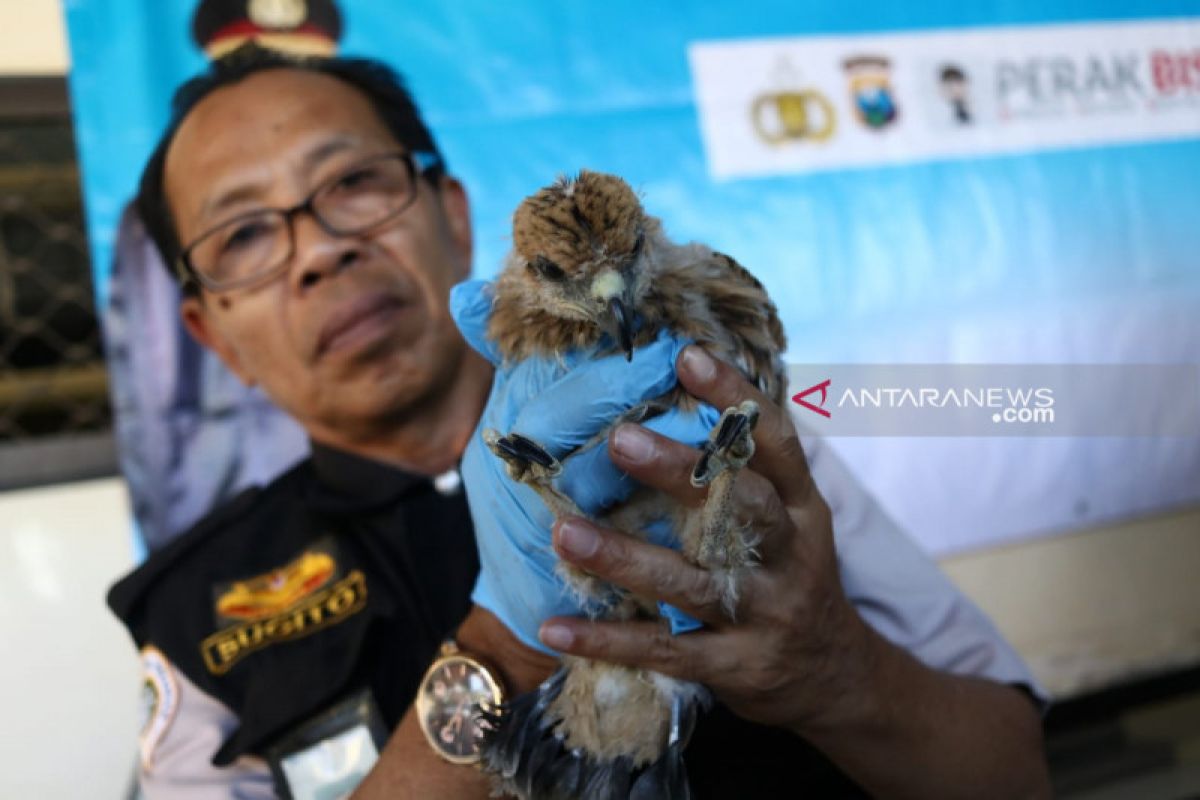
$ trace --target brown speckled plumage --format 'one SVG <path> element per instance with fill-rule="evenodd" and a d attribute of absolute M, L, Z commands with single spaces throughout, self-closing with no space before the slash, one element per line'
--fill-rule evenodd
<path fill-rule="evenodd" d="M 699 343 L 715 355 L 737 366 L 773 400 L 782 403 L 785 381 L 782 359 L 787 341 L 776 310 L 760 281 L 732 258 L 699 244 L 676 245 L 666 238 L 659 220 L 645 213 L 634 191 L 619 177 L 584 170 L 574 179 L 563 179 L 525 199 L 514 215 L 514 248 L 495 286 L 495 298 L 489 331 L 505 358 L 519 360 L 532 355 L 552 357 L 569 347 L 593 347 L 604 333 L 590 313 L 583 310 L 577 289 L 600 270 L 632 254 L 640 232 L 644 242 L 632 272 L 635 309 L 644 319 L 634 343 L 650 342 L 662 327 Z M 530 266 L 540 257 L 552 261 L 573 281 L 571 289 L 544 279 Z"/>
<path fill-rule="evenodd" d="M 635 192 L 618 177 L 583 170 L 575 179 L 562 179 L 527 198 L 514 213 L 513 250 L 495 284 L 489 334 L 506 360 L 516 361 L 533 356 L 553 358 L 572 348 L 592 349 L 607 340 L 613 352 L 651 342 L 662 329 L 692 340 L 739 369 L 775 403 L 784 402 L 784 330 L 762 284 L 736 261 L 701 244 L 675 244 L 666 237 L 659 220 L 646 214 Z M 487 763 L 503 774 L 532 770 L 554 783 L 557 775 L 588 774 L 591 780 L 610 781 L 621 763 L 645 773 L 681 774 L 678 759 L 685 742 L 669 747 L 670 720 L 682 701 L 695 713 L 704 689 L 649 672 L 568 657 L 540 707 L 566 745 L 560 756 L 545 761 L 543 751 L 524 753 L 512 742 L 525 741 L 532 748 L 538 735 L 504 733 Z M 701 509 L 679 506 L 667 496 L 644 489 L 600 518 L 603 523 L 638 536 L 650 520 L 672 518 L 686 556 L 697 564 L 725 574 L 727 609 L 734 611 L 738 571 L 753 567 L 755 553 L 731 515 L 731 495 L 735 473 L 754 453 L 748 428 L 735 446 L 715 449 L 705 481 L 709 498 Z M 581 597 L 609 598 L 607 619 L 657 617 L 654 599 L 624 596 L 612 603 L 612 587 L 562 563 L 559 572 Z M 516 460 L 509 474 L 534 488 L 558 517 L 579 512 L 572 501 L 552 487 L 550 474 Z M 618 419 L 637 418 L 675 406 L 694 407 L 695 401 L 679 388 Z M 544 794 L 520 790 L 521 781 L 509 779 L 503 787 L 524 797 L 570 796 L 565 786 Z M 614 323 L 610 305 L 617 300 L 634 315 L 633 325 Z M 758 408 L 752 403 L 728 409 L 725 415 L 749 416 L 751 430 Z M 496 443 L 502 432 L 484 433 L 497 455 L 506 457 Z M 545 731 L 521 713 L 513 724 Z M 590 759 L 585 770 L 570 759 Z"/>

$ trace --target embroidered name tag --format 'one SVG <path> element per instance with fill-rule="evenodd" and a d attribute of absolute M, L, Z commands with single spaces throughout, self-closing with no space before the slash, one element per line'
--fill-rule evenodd
<path fill-rule="evenodd" d="M 322 590 L 309 594 L 286 610 L 269 617 L 228 627 L 205 638 L 200 645 L 207 670 L 216 675 L 226 674 L 240 659 L 267 646 L 303 637 L 340 622 L 365 608 L 367 596 L 365 579 L 361 571 L 355 569 L 345 578 Z"/>

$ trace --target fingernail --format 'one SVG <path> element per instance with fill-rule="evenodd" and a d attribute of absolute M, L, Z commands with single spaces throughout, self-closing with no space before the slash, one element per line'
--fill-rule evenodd
<path fill-rule="evenodd" d="M 600 544 L 600 540 L 593 528 L 584 521 L 576 519 L 567 519 L 560 524 L 558 540 L 560 549 L 567 555 L 577 558 L 587 558 L 595 554 Z"/>
<path fill-rule="evenodd" d="M 701 381 L 706 382 L 712 380 L 716 372 L 716 364 L 710 355 L 700 347 L 696 345 L 689 345 L 683 352 L 683 366 L 690 374 Z"/>
<path fill-rule="evenodd" d="M 547 623 L 540 628 L 539 637 L 543 644 L 555 650 L 567 650 L 574 642 L 574 634 L 569 628 L 563 625 L 554 623 Z"/>
<path fill-rule="evenodd" d="M 613 445 L 616 452 L 627 460 L 634 463 L 643 463 L 650 460 L 654 452 L 654 443 L 650 436 L 640 427 L 630 424 L 625 424 L 618 427 L 613 435 Z"/>

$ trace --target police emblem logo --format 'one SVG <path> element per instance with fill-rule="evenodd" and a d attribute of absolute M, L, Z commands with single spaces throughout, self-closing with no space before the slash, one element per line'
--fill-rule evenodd
<path fill-rule="evenodd" d="M 143 704 L 143 721 L 139 738 L 140 757 L 143 769 L 148 771 L 152 768 L 155 750 L 171 725 L 179 706 L 179 688 L 173 669 L 164 655 L 154 646 L 146 646 L 140 653 L 143 672 L 142 700 Z"/>
<path fill-rule="evenodd" d="M 865 55 L 846 59 L 843 64 L 849 83 L 851 99 L 856 115 L 863 124 L 873 130 L 881 130 L 894 123 L 899 115 L 893 88 L 890 83 L 890 60 L 881 56 Z"/>

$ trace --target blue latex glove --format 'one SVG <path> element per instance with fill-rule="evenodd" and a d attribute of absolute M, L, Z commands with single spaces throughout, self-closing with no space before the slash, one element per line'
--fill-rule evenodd
<path fill-rule="evenodd" d="M 463 457 L 462 467 L 480 555 L 481 571 L 472 595 L 474 602 L 497 615 L 527 646 L 551 653 L 537 638 L 538 627 L 549 617 L 583 612 L 553 569 L 557 559 L 551 545 L 552 514 L 533 490 L 508 478 L 504 465 L 482 442 L 481 431 L 487 427 L 505 434 L 516 432 L 536 442 L 564 464 L 555 486 L 570 496 L 585 514 L 592 515 L 629 497 L 636 483 L 612 464 L 603 441 L 581 452 L 580 448 L 622 412 L 646 400 L 660 396 L 676 385 L 675 360 L 687 342 L 662 333 L 654 342 L 636 350 L 628 363 L 622 353 L 597 359 L 590 353 L 569 352 L 556 359 L 531 358 L 516 364 L 504 364 L 485 331 L 491 310 L 490 285 L 483 281 L 469 281 L 452 289 L 449 310 L 468 343 L 496 366 L 496 374 L 487 405 Z M 706 404 L 695 412 L 671 410 L 645 423 L 648 428 L 694 447 L 702 444 L 720 413 Z M 700 627 L 698 622 L 674 608 L 660 605 L 676 633 Z M 650 539 L 661 545 L 679 546 L 666 522 L 652 526 Z"/>

